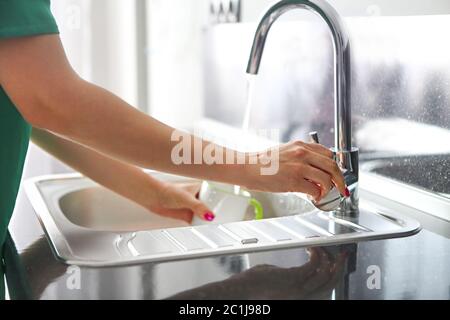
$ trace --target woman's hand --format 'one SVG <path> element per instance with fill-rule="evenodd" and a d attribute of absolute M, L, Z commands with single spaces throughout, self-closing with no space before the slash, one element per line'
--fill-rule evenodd
<path fill-rule="evenodd" d="M 195 215 L 206 221 L 210 221 L 214 220 L 214 215 L 210 209 L 202 202 L 198 199 L 198 195 L 200 188 L 200 183 L 196 182 L 191 183 L 165 183 L 156 191 L 158 195 L 156 203 L 148 205 L 148 209 L 160 215 L 185 221 L 191 223 L 194 215 Z"/>
<path fill-rule="evenodd" d="M 311 196 L 317 201 L 324 197 L 333 186 L 337 187 L 341 194 L 347 197 L 350 195 L 348 190 L 345 184 L 343 175 L 337 164 L 333 159 L 333 153 L 325 147 L 316 143 L 307 143 L 300 141 L 294 141 L 280 146 L 278 150 L 274 149 L 270 152 L 278 152 L 278 171 L 273 175 L 261 175 L 261 168 L 266 167 L 263 165 L 277 160 L 271 153 L 266 151 L 257 154 L 258 160 L 258 165 L 247 165 L 247 181 L 244 181 L 244 186 L 250 189 L 257 190 L 275 192 L 300 192 L 305 193 Z"/>
<path fill-rule="evenodd" d="M 32 137 L 33 142 L 70 166 L 98 183 L 142 206 L 160 215 L 182 220 L 191 223 L 194 213 L 205 220 L 212 221 L 215 217 L 206 206 L 195 197 L 200 189 L 200 183 L 166 183 L 155 178 L 136 167 L 109 157 L 69 140 L 59 137 L 47 131 L 33 128 Z"/>

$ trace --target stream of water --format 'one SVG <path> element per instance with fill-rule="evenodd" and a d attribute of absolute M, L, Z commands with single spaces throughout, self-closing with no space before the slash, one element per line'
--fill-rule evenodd
<path fill-rule="evenodd" d="M 253 99 L 255 83 L 256 75 L 248 74 L 247 75 L 247 98 L 244 116 L 242 126 L 243 131 L 248 131 L 250 126 L 250 122 L 252 111 L 253 103 Z"/>
<path fill-rule="evenodd" d="M 249 131 L 250 126 L 250 121 L 252 112 L 253 102 L 253 98 L 255 82 L 256 75 L 248 74 L 247 75 L 247 99 L 244 112 L 244 116 L 242 124 L 242 129 L 244 133 Z M 240 186 L 236 185 L 235 184 L 234 189 L 235 194 L 239 194 L 240 192 Z"/>

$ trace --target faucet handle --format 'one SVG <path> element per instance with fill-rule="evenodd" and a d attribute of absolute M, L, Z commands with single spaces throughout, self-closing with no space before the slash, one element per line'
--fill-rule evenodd
<path fill-rule="evenodd" d="M 310 136 L 312 141 L 318 144 L 319 144 L 319 139 L 317 131 L 313 131 L 309 133 L 309 137 Z"/>
<path fill-rule="evenodd" d="M 344 199 L 340 194 L 336 187 L 334 185 L 332 188 L 325 197 L 318 202 L 314 201 L 311 201 L 316 208 L 323 211 L 333 211 L 337 209 Z M 314 143 L 319 143 L 319 139 L 317 131 L 313 131 L 308 133 Z"/>
<path fill-rule="evenodd" d="M 310 137 L 313 142 L 319 144 L 319 139 L 317 131 L 313 131 L 309 132 L 309 134 Z M 348 170 L 342 167 L 339 162 L 338 160 L 339 160 L 335 152 L 332 153 L 334 154 L 333 158 L 338 164 L 339 168 L 345 177 L 346 177 L 346 172 L 347 174 Z"/>

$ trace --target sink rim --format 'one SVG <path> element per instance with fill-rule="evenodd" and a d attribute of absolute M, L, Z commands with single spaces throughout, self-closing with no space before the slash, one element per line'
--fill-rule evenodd
<path fill-rule="evenodd" d="M 402 164 L 397 163 L 407 159 L 411 159 L 423 157 L 438 157 L 447 156 L 447 154 L 427 154 L 425 155 L 407 155 L 389 156 L 370 158 L 361 163 L 360 168 L 361 171 L 370 174 L 379 176 L 391 180 L 398 182 L 406 186 L 410 186 L 427 193 L 446 198 L 450 201 L 450 191 L 449 193 L 442 191 L 431 190 L 419 184 L 413 183 L 409 183 L 399 178 L 379 173 L 375 170 L 386 168 L 388 164 L 392 163 L 397 166 L 405 166 Z"/>
<path fill-rule="evenodd" d="M 125 248 L 137 233 L 150 231 L 125 232 L 99 231 L 76 225 L 65 216 L 60 209 L 58 213 L 65 217 L 64 230 L 59 230 L 58 221 L 62 217 L 56 217 L 55 213 L 51 213 L 44 196 L 39 189 L 39 183 L 45 181 L 55 181 L 73 179 L 84 180 L 96 184 L 77 172 L 68 174 L 46 175 L 25 180 L 24 186 L 29 199 L 58 259 L 65 264 L 83 266 L 98 267 L 126 265 L 187 259 L 228 254 L 240 254 L 258 251 L 268 251 L 280 249 L 287 249 L 297 247 L 307 247 L 349 243 L 385 238 L 395 238 L 408 236 L 418 233 L 421 229 L 420 223 L 406 216 L 392 212 L 387 215 L 403 223 L 401 230 L 365 233 L 363 237 L 359 234 L 342 234 L 327 237 L 295 239 L 284 243 L 251 244 L 219 248 L 215 248 L 206 254 L 204 250 L 179 253 L 158 254 L 151 257 L 145 255 L 133 256 Z M 88 242 L 90 246 L 102 248 L 105 243 L 112 246 L 101 252 L 102 256 L 96 255 L 91 257 L 80 254 Z M 151 171 L 147 171 L 152 174 L 176 178 L 178 176 Z M 176 228 L 152 230 L 156 232 L 163 230 L 182 229 L 192 229 L 196 227 L 189 226 Z M 280 217 L 263 219 L 267 221 L 280 218 Z M 237 224 L 248 223 L 247 221 L 232 223 Z M 93 237 L 97 242 L 89 242 Z"/>
<path fill-rule="evenodd" d="M 401 204 L 421 211 L 426 214 L 447 222 L 450 222 L 450 198 L 428 190 L 421 187 L 405 183 L 395 179 L 381 175 L 377 173 L 363 170 L 360 171 L 360 187 L 373 193 Z"/>

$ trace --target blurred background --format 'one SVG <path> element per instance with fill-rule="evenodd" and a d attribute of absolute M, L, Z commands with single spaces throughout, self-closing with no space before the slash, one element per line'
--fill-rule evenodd
<path fill-rule="evenodd" d="M 82 77 L 110 90 L 134 106 L 173 126 L 190 130 L 199 123 L 216 131 L 222 126 L 241 129 L 248 99 L 249 81 L 245 71 L 254 31 L 260 15 L 272 1 L 257 0 L 53 0 L 52 9 L 58 21 L 64 46 L 73 66 Z M 353 65 L 352 86 L 354 141 L 361 149 L 363 158 L 384 155 L 440 155 L 437 161 L 446 176 L 450 173 L 450 44 L 447 33 L 450 28 L 450 0 L 423 1 L 419 0 L 329 0 L 346 20 L 351 37 Z M 333 146 L 333 50 L 330 36 L 323 22 L 311 13 L 299 10 L 285 15 L 274 25 L 268 39 L 259 75 L 252 81 L 252 100 L 249 119 L 250 129 L 279 129 L 279 140 L 306 139 L 308 131 L 317 130 L 324 145 Z M 68 170 L 31 146 L 29 158 L 39 167 L 28 169 L 26 176 Z"/>

